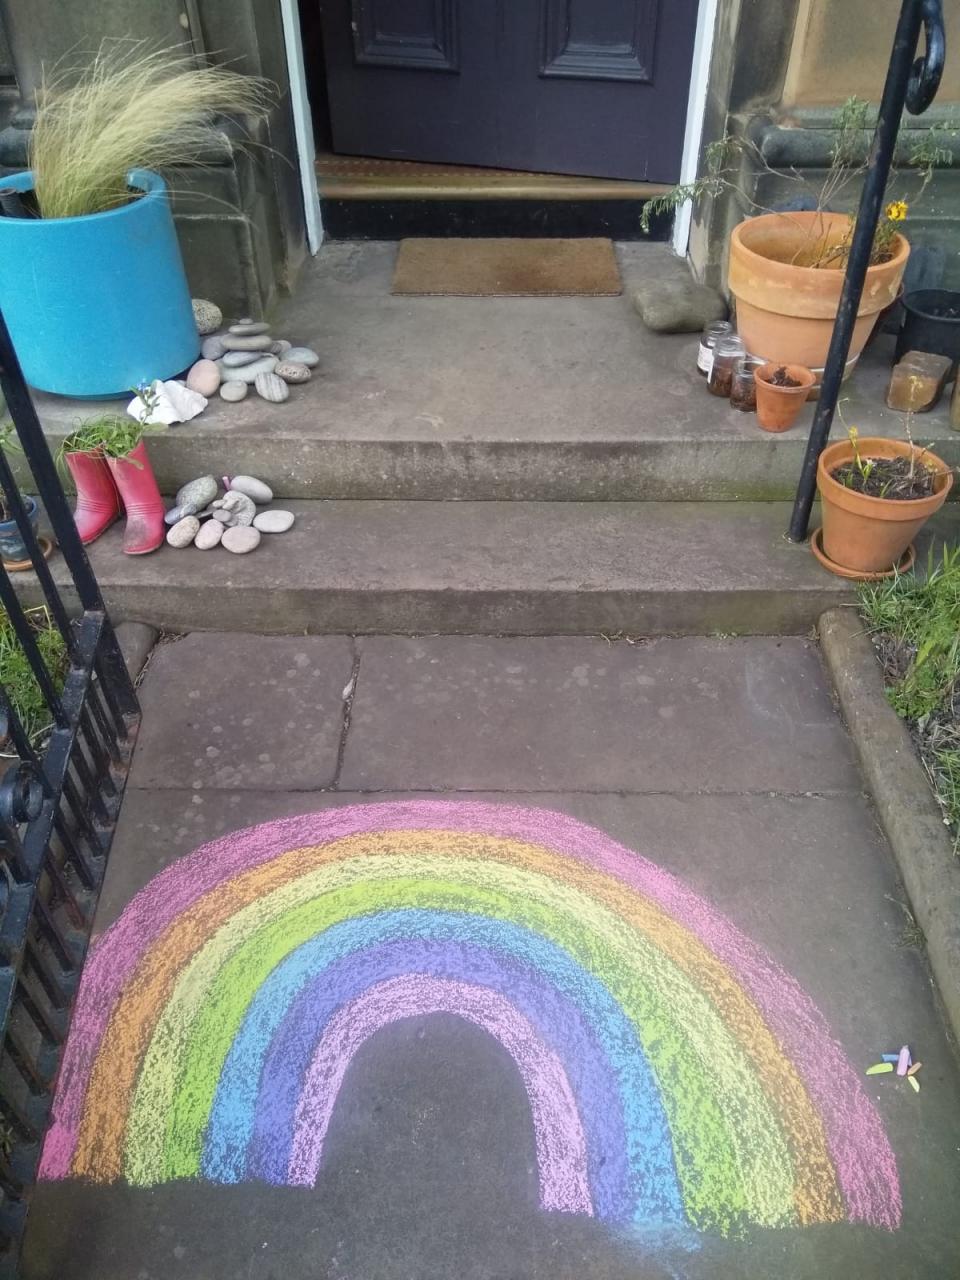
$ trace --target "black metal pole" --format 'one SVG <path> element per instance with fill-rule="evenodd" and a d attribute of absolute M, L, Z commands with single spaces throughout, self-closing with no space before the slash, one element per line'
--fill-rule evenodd
<path fill-rule="evenodd" d="M 136 695 L 111 624 L 107 615 L 99 586 L 76 528 L 71 510 L 24 378 L 3 314 L 0 309 L 0 384 L 25 454 L 66 564 L 70 571 L 82 609 L 102 614 L 104 619 L 97 662 L 122 714 L 134 717 L 139 711 Z"/>
<path fill-rule="evenodd" d="M 883 204 L 905 103 L 916 115 L 925 110 L 936 93 L 943 67 L 944 41 L 941 0 L 903 0 L 848 259 L 845 278 L 820 391 L 820 396 L 807 445 L 788 534 L 792 541 L 801 542 L 806 538 L 816 489 L 818 460 L 829 438 L 879 219 Z M 913 64 L 922 23 L 926 30 L 926 57 Z"/>

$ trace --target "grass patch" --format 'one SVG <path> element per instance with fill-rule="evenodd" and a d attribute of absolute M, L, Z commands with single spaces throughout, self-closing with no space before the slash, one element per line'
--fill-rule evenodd
<path fill-rule="evenodd" d="M 8 615 L 0 610 L 0 682 L 5 690 L 25 732 L 35 746 L 40 746 L 52 727 L 53 721 L 24 651 L 16 635 Z M 62 689 L 68 666 L 66 647 L 63 637 L 53 622 L 45 606 L 24 611 L 34 633 L 40 652 L 58 690 Z"/>
<path fill-rule="evenodd" d="M 859 590 L 861 609 L 870 627 L 885 674 L 887 696 L 893 707 L 909 724 L 939 802 L 953 834 L 955 851 L 960 852 L 960 548 L 944 548 L 940 562 L 930 559 L 924 579 L 911 575 L 898 576 L 873 584 L 863 584 Z"/>

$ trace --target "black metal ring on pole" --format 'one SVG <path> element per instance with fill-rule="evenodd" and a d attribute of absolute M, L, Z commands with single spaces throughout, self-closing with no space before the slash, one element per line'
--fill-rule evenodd
<path fill-rule="evenodd" d="M 802 542 L 807 536 L 811 511 L 816 492 L 818 460 L 828 440 L 845 371 L 852 338 L 905 105 L 916 115 L 927 109 L 939 86 L 945 55 L 945 38 L 941 0 L 903 0 L 851 243 L 844 282 L 820 390 L 820 395 L 805 453 L 788 535 L 792 541 Z M 926 32 L 925 55 L 914 62 L 922 25 Z"/>

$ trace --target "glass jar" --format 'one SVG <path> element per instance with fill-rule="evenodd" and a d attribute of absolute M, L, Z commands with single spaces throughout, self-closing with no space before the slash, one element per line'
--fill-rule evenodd
<path fill-rule="evenodd" d="M 710 370 L 712 366 L 715 346 L 718 339 L 732 333 L 732 325 L 726 321 L 712 321 L 705 326 L 700 340 L 697 361 L 697 371 L 705 378 L 709 377 Z"/>
<path fill-rule="evenodd" d="M 745 412 L 754 412 L 756 408 L 756 385 L 754 377 L 755 370 L 762 367 L 765 362 L 762 358 L 747 355 L 736 362 L 733 371 L 730 399 L 732 407 Z"/>
<path fill-rule="evenodd" d="M 708 379 L 708 390 L 712 395 L 729 399 L 731 393 L 734 367 L 747 353 L 743 340 L 734 334 L 718 338 L 715 346 L 713 360 Z"/>

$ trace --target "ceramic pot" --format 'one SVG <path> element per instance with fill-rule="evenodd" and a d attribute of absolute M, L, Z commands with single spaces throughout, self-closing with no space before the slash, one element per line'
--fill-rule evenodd
<path fill-rule="evenodd" d="M 846 215 L 811 212 L 765 214 L 743 221 L 731 234 L 728 284 L 737 301 L 737 329 L 750 351 L 779 364 L 794 362 L 807 366 L 821 380 L 836 317 L 845 273 L 845 263 L 830 268 L 804 265 L 818 245 L 841 243 L 851 227 Z M 878 314 L 895 301 L 910 251 L 906 238 L 896 235 L 891 261 L 869 267 L 851 343 L 847 372 L 853 368 L 875 324 Z"/>
<path fill-rule="evenodd" d="M 934 493 L 928 497 L 910 500 L 896 500 L 868 496 L 848 488 L 832 477 L 832 471 L 854 458 L 853 446 L 845 440 L 829 445 L 821 454 L 818 464 L 818 486 L 821 500 L 823 525 L 822 546 L 827 559 L 848 572 L 871 574 L 883 572 L 898 564 L 909 545 L 926 522 L 943 504 L 953 484 L 953 473 L 941 459 L 904 441 L 866 436 L 858 441 L 861 458 L 910 456 L 911 452 L 938 471 Z"/>
<path fill-rule="evenodd" d="M 778 433 L 788 430 L 793 426 L 815 383 L 815 374 L 803 365 L 768 363 L 753 371 L 756 387 L 756 408 L 759 425 L 766 431 Z M 769 380 L 779 368 L 785 368 L 788 376 L 799 385 L 791 387 L 774 385 Z"/>
<path fill-rule="evenodd" d="M 7 563 L 16 563 L 28 560 L 29 552 L 24 542 L 15 519 L 0 522 L 0 558 Z M 30 525 L 35 536 L 37 535 L 39 515 L 36 501 L 30 495 L 22 495 L 22 500 L 26 509 Z"/>

